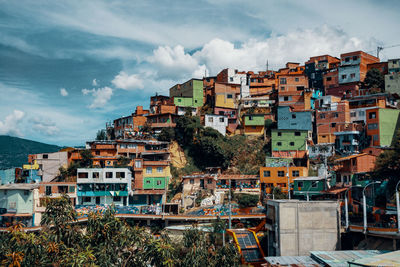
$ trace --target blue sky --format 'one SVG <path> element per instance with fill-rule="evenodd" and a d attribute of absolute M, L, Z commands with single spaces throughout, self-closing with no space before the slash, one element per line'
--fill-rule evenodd
<path fill-rule="evenodd" d="M 370 1 L 364 0 L 316 1 L 226 1 L 74 1 L 10 1 L 0 0 L 0 134 L 7 134 L 58 145 L 82 145 L 85 141 L 93 139 L 97 131 L 105 126 L 106 122 L 133 112 L 136 105 L 149 106 L 149 96 L 156 94 L 168 94 L 169 87 L 194 77 L 201 78 L 204 74 L 215 75 L 223 68 L 232 67 L 242 70 L 263 70 L 268 59 L 270 68 L 278 69 L 288 61 L 305 62 L 311 55 L 330 54 L 338 57 L 342 53 L 361 49 L 374 54 L 377 45 L 389 46 L 400 43 L 398 31 L 400 6 L 398 1 Z M 382 50 L 381 60 L 400 57 L 400 47 Z"/>

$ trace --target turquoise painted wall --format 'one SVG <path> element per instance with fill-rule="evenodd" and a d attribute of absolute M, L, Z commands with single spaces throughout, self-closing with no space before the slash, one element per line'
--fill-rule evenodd
<path fill-rule="evenodd" d="M 0 208 L 1 208 L 11 209 L 15 202 L 16 213 L 33 213 L 33 191 L 29 190 L 11 189 L 6 190 L 4 189 L 0 189 Z"/>
<path fill-rule="evenodd" d="M 14 183 L 15 181 L 15 168 L 9 168 L 11 169 L 0 170 L 0 181 L 2 185 L 5 184 Z"/>

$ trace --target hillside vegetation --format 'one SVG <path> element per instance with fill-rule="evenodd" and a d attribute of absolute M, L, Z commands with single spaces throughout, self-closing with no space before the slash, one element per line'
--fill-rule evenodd
<path fill-rule="evenodd" d="M 0 135 L 0 169 L 3 169 L 15 167 L 21 167 L 22 165 L 27 163 L 28 157 L 29 154 L 44 153 L 48 153 L 55 152 L 61 149 L 61 147 L 55 145 L 51 145 L 21 138 L 2 135 Z"/>

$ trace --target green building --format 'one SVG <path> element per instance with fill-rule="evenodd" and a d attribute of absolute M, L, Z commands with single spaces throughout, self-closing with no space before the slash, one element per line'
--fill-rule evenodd
<path fill-rule="evenodd" d="M 199 79 L 192 79 L 182 84 L 178 84 L 170 88 L 170 97 L 174 97 L 174 104 L 177 106 L 184 106 L 199 107 L 203 106 L 203 80 Z"/>
<path fill-rule="evenodd" d="M 302 151 L 307 150 L 307 139 L 310 137 L 311 133 L 305 130 L 283 130 L 273 129 L 271 132 L 271 141 L 272 151 Z"/>
<path fill-rule="evenodd" d="M 5 213 L 0 215 L 0 225 L 5 226 L 11 225 L 17 221 L 21 222 L 27 227 L 31 226 L 35 226 L 35 210 L 34 208 L 38 201 L 38 197 L 35 200 L 35 195 L 38 196 L 38 193 L 39 184 L 26 184 L 18 183 L 14 184 L 0 185 L 0 208 L 5 209 Z"/>
<path fill-rule="evenodd" d="M 307 194 L 311 199 L 312 196 L 319 195 L 323 194 L 323 193 L 327 188 L 326 184 L 325 179 L 324 177 L 301 177 L 294 179 L 294 183 L 293 194 L 296 196 L 300 196 L 306 198 L 307 198 Z"/>
<path fill-rule="evenodd" d="M 378 114 L 379 122 L 379 138 L 380 146 L 386 147 L 391 146 L 396 134 L 396 130 L 399 128 L 398 122 L 400 110 L 396 109 L 379 109 L 379 116 Z"/>

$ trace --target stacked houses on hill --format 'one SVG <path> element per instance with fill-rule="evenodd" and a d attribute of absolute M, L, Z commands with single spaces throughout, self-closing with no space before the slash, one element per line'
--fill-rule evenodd
<path fill-rule="evenodd" d="M 18 201 L 0 200 L 0 208 L 11 209 L 11 217 L 18 218 L 19 206 L 35 204 L 33 209 L 22 209 L 21 214 L 33 224 L 39 220 L 34 214 L 43 210 L 42 198 L 67 192 L 75 205 L 100 205 L 114 203 L 122 206 L 137 205 L 160 205 L 166 202 L 166 194 L 171 176 L 169 143 L 153 140 L 164 128 L 174 128 L 180 116 L 199 116 L 202 125 L 216 129 L 223 135 L 243 135 L 269 139 L 272 152 L 266 156 L 265 166 L 260 166 L 259 175 L 230 177 L 219 174 L 215 177 L 208 174 L 195 174 L 184 177 L 184 193 L 205 189 L 224 191 L 228 183 L 238 191 L 259 192 L 263 195 L 273 194 L 275 187 L 284 192 L 293 191 L 293 196 L 304 197 L 312 190 L 312 197 L 341 191 L 342 187 L 367 178 L 373 168 L 377 157 L 384 149 L 390 148 L 399 128 L 400 68 L 400 59 L 392 59 L 382 63 L 378 58 L 361 51 L 341 54 L 339 58 L 328 55 L 312 56 L 305 64 L 289 62 L 280 70 L 243 71 L 230 68 L 224 69 L 214 76 L 188 80 L 169 88 L 169 95 L 155 95 L 151 97 L 148 109 L 138 105 L 132 114 L 118 118 L 106 125 L 108 141 L 87 141 L 86 148 L 93 157 L 93 168 L 80 168 L 74 180 L 60 181 L 60 167 L 67 167 L 81 159 L 81 149 L 70 148 L 56 153 L 30 155 L 28 163 L 21 168 L 0 172 L 1 180 L 0 195 L 10 191 L 24 195 Z M 368 71 L 376 68 L 384 78 L 384 88 L 368 88 L 364 82 Z M 16 181 L 36 185 L 21 187 L 7 185 Z M 319 172 L 312 168 L 310 161 L 319 163 Z M 329 159 L 330 165 L 323 164 Z"/>

